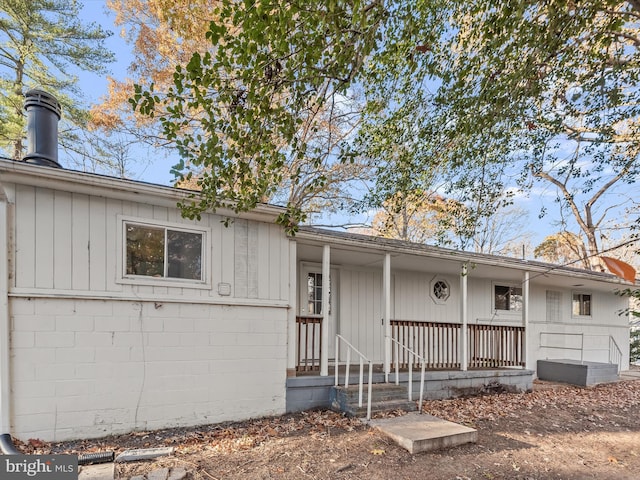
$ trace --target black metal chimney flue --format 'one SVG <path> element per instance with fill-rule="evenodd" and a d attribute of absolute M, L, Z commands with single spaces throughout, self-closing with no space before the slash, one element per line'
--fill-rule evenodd
<path fill-rule="evenodd" d="M 61 105 L 55 97 L 41 90 L 33 89 L 26 92 L 24 107 L 27 113 L 27 131 L 28 153 L 22 160 L 27 163 L 58 168 L 62 168 L 58 161 L 58 122 L 61 117 Z"/>

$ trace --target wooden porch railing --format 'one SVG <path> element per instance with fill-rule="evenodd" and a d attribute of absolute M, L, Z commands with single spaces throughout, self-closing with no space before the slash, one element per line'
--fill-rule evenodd
<path fill-rule="evenodd" d="M 322 317 L 296 317 L 297 337 L 296 371 L 300 372 L 311 371 L 320 371 L 320 359 L 322 344 Z"/>
<path fill-rule="evenodd" d="M 391 320 L 392 338 L 411 349 L 426 359 L 426 367 L 432 370 L 441 369 L 461 369 L 460 353 L 461 335 L 461 325 L 452 323 Z M 494 368 L 512 366 L 524 366 L 525 338 L 524 327 L 496 325 L 482 325 L 474 324 L 467 327 L 467 350 L 468 368 Z M 408 368 L 408 354 L 400 354 L 399 363 L 401 368 Z M 414 367 L 420 366 L 414 362 Z"/>
<path fill-rule="evenodd" d="M 391 320 L 393 339 L 425 360 L 426 368 L 432 370 L 461 369 L 460 349 L 461 339 L 461 325 L 452 323 Z M 468 361 L 468 368 L 491 368 L 525 366 L 525 327 L 497 325 L 488 325 L 470 324 L 467 329 Z M 322 342 L 322 317 L 296 317 L 297 336 L 296 371 L 301 372 L 319 371 Z M 397 362 L 400 368 L 409 368 L 410 355 L 406 349 L 401 349 L 397 358 L 393 358 L 393 366 Z M 413 367 L 420 368 L 420 363 L 414 356 Z"/>
<path fill-rule="evenodd" d="M 482 325 L 474 324 L 468 326 L 469 368 L 491 368 L 513 366 L 525 366 L 525 327 L 494 325 Z"/>
<path fill-rule="evenodd" d="M 460 331 L 461 324 L 395 320 L 391 320 L 392 334 L 393 339 L 412 350 L 418 355 L 424 358 L 427 369 L 459 369 L 461 364 L 459 357 Z M 408 368 L 409 355 L 404 349 L 400 354 L 399 363 L 401 368 Z M 414 367 L 419 368 L 419 364 L 415 362 Z"/>

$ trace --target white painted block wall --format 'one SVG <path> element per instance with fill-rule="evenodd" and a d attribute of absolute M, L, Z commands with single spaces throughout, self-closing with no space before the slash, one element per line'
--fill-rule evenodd
<path fill-rule="evenodd" d="M 12 434 L 21 440 L 36 438 L 49 441 L 96 437 L 133 431 L 213 423 L 285 413 L 286 341 L 286 308 L 104 300 L 13 298 L 10 303 L 12 327 L 11 349 L 12 403 Z"/>

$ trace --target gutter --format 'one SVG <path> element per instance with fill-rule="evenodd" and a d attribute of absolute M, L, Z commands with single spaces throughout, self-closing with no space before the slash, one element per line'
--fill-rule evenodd
<path fill-rule="evenodd" d="M 523 260 L 495 255 L 461 251 L 428 245 L 416 244 L 410 242 L 366 235 L 341 232 L 315 227 L 302 226 L 295 236 L 296 239 L 309 241 L 318 245 L 327 244 L 357 249 L 368 248 L 382 253 L 386 252 L 435 258 L 443 260 L 450 260 L 464 263 L 469 262 L 479 265 L 510 268 L 531 272 L 537 275 L 558 274 L 563 276 L 619 285 L 629 285 L 629 283 L 611 274 L 585 270 L 528 260 Z"/>
<path fill-rule="evenodd" d="M 21 453 L 13 445 L 10 433 L 10 342 L 10 320 L 8 299 L 9 265 L 9 235 L 10 230 L 9 207 L 9 200 L 3 188 L 0 187 L 0 231 L 5 231 L 0 236 L 0 450 L 6 455 L 16 455 Z"/>

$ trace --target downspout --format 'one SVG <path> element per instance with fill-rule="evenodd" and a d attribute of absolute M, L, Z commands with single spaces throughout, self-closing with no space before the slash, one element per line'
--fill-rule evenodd
<path fill-rule="evenodd" d="M 2 186 L 0 184 L 0 228 L 4 233 L 0 233 L 0 450 L 6 455 L 16 455 L 21 453 L 13 445 L 10 433 L 10 386 L 10 336 L 11 332 L 8 299 L 9 260 L 9 234 L 11 226 L 9 219 L 9 200 Z"/>

